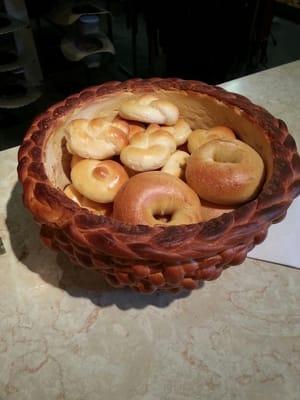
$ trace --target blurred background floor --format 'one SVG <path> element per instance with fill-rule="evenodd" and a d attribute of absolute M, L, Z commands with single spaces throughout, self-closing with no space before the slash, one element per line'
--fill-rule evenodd
<path fill-rule="evenodd" d="M 132 27 L 128 29 L 128 17 L 117 7 L 112 10 L 113 42 L 115 49 L 115 57 L 110 57 L 98 68 L 86 68 L 83 63 L 70 62 L 63 57 L 57 44 L 60 39 L 60 32 L 43 20 L 38 21 L 33 18 L 36 45 L 44 78 L 41 88 L 42 94 L 38 100 L 26 106 L 16 109 L 0 110 L 0 150 L 20 144 L 26 130 L 34 116 L 44 111 L 47 107 L 73 93 L 93 84 L 98 84 L 110 80 L 124 80 L 134 76 L 145 77 L 166 75 L 166 58 L 164 53 L 160 48 L 151 50 L 151 59 L 149 64 L 149 44 L 145 19 L 138 15 L 137 20 L 138 28 L 136 38 L 136 50 L 135 67 L 132 55 Z M 272 20 L 271 28 L 267 43 L 265 56 L 252 65 L 248 65 L 238 73 L 228 74 L 226 80 L 235 78 L 290 62 L 300 58 L 300 24 L 296 22 L 275 15 Z M 222 82 L 215 79 L 211 83 L 217 84 Z M 37 23 L 42 25 L 36 28 Z M 179 72 L 178 77 L 182 77 Z M 44 43 L 47 43 L 46 49 Z"/>

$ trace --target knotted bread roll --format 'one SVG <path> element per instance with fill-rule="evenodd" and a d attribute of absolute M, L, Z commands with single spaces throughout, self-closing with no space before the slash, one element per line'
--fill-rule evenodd
<path fill-rule="evenodd" d="M 125 119 L 138 121 L 148 123 L 153 123 L 163 125 L 174 125 L 177 121 L 179 117 L 179 111 L 177 107 L 172 103 L 166 100 L 161 100 L 154 95 L 150 94 L 146 94 L 138 98 L 134 98 L 126 101 L 120 106 L 119 113 L 120 116 Z"/>
<path fill-rule="evenodd" d="M 161 129 L 154 130 L 152 125 L 149 126 L 144 133 L 136 133 L 130 140 L 130 144 L 122 149 L 120 156 L 121 162 L 130 169 L 137 171 L 147 171 L 161 168 L 166 163 L 170 156 L 176 149 L 176 142 L 173 136 L 169 133 Z"/>
<path fill-rule="evenodd" d="M 70 122 L 66 129 L 66 133 L 67 147 L 70 152 L 84 158 L 103 160 L 119 154 L 122 148 L 128 144 L 128 137 L 129 129 L 128 124 L 124 121 L 117 119 L 110 121 L 103 118 L 97 118 L 92 120 L 82 119 L 77 119 Z"/>

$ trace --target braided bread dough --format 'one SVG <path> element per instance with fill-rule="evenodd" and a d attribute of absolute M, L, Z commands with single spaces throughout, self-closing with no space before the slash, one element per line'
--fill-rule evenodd
<path fill-rule="evenodd" d="M 162 125 L 174 125 L 177 121 L 179 117 L 179 111 L 177 107 L 172 103 L 165 100 L 161 100 L 154 95 L 150 94 L 146 94 L 138 98 L 128 100 L 121 105 L 119 110 L 119 114 L 122 118 L 148 123 L 154 123 Z"/>
<path fill-rule="evenodd" d="M 83 119 L 72 120 L 66 128 L 66 133 L 67 147 L 70 152 L 84 158 L 96 159 L 101 160 L 120 154 L 121 149 L 127 145 L 129 129 L 128 124 L 124 121 L 117 119 L 113 121 L 109 121 L 103 118 L 96 118 L 91 120 Z"/>
<path fill-rule="evenodd" d="M 152 125 L 149 126 L 144 133 L 136 133 L 131 139 L 129 145 L 122 149 L 120 156 L 121 162 L 130 169 L 137 171 L 147 171 L 161 168 L 166 163 L 170 156 L 176 149 L 176 142 L 173 136 L 169 133 L 161 129 L 153 129 Z"/>

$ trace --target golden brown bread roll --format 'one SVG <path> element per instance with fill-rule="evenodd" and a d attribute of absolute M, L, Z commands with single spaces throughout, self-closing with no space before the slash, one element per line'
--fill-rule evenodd
<path fill-rule="evenodd" d="M 256 151 L 245 143 L 238 140 L 227 141 L 223 140 L 215 140 L 207 143 L 194 151 L 187 161 L 186 172 L 186 180 L 189 186 L 202 198 L 213 203 L 225 205 L 236 205 L 247 201 L 255 197 L 260 189 L 264 178 L 264 164 L 262 159 Z"/>
<path fill-rule="evenodd" d="M 112 160 L 99 161 L 97 160 L 89 160 L 85 159 L 77 163 L 71 170 L 71 179 L 74 186 L 77 191 L 87 198 L 96 202 L 103 203 L 109 203 L 113 201 L 115 196 L 122 186 L 128 179 L 128 175 L 122 165 Z"/>
<path fill-rule="evenodd" d="M 77 119 L 70 122 L 66 129 L 66 138 L 68 151 L 83 158 L 102 160 L 120 154 L 121 149 L 128 144 L 128 137 L 129 129 L 128 124 L 124 121 L 117 119 L 110 121 L 103 118 L 97 118 L 92 120 L 82 119 Z"/>
<path fill-rule="evenodd" d="M 173 136 L 169 133 L 160 129 L 154 130 L 151 124 L 144 133 L 136 133 L 130 140 L 130 144 L 121 150 L 120 158 L 122 163 L 129 168 L 135 171 L 146 171 L 159 169 L 166 163 L 170 156 L 176 149 L 176 142 Z"/>
<path fill-rule="evenodd" d="M 201 203 L 196 193 L 181 180 L 172 175 L 156 171 L 151 171 L 138 174 L 132 177 L 120 190 L 115 198 L 114 204 L 113 217 L 129 224 L 160 225 L 174 225 L 198 223 L 202 220 L 201 211 Z"/>
<path fill-rule="evenodd" d="M 177 121 L 179 116 L 179 112 L 177 107 L 172 103 L 165 100 L 161 100 L 154 95 L 150 94 L 146 94 L 138 98 L 134 98 L 126 101 L 120 106 L 119 113 L 120 116 L 125 119 L 143 122 L 146 123 L 153 123 L 163 125 L 174 125 Z"/>

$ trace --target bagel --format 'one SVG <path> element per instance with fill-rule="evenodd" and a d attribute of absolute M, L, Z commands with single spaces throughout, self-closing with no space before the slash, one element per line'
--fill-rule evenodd
<path fill-rule="evenodd" d="M 178 150 L 172 154 L 164 166 L 161 170 L 163 172 L 171 174 L 181 179 L 185 177 L 185 170 L 187 159 L 189 158 L 190 154 L 186 152 L 179 150 Z"/>
<path fill-rule="evenodd" d="M 146 123 L 153 123 L 163 125 L 175 125 L 179 117 L 179 111 L 177 107 L 172 103 L 165 100 L 161 100 L 154 95 L 150 94 L 146 94 L 138 98 L 135 98 L 128 100 L 121 104 L 119 111 L 119 115 L 124 119 L 138 121 Z"/>
<path fill-rule="evenodd" d="M 223 126 L 216 126 L 209 129 L 197 129 L 192 132 L 188 137 L 188 149 L 190 153 L 191 153 L 206 143 L 210 141 L 219 139 L 224 140 L 232 140 L 236 138 L 234 132 L 230 128 Z"/>
<path fill-rule="evenodd" d="M 163 167 L 171 155 L 176 149 L 176 142 L 173 136 L 169 133 L 161 129 L 154 130 L 152 125 L 149 126 L 144 133 L 136 133 L 131 139 L 129 145 L 122 149 L 120 156 L 121 161 L 124 165 L 133 170 L 142 172 L 143 171 L 155 170 Z"/>
<path fill-rule="evenodd" d="M 132 177 L 120 190 L 115 198 L 113 210 L 113 217 L 128 224 L 159 225 L 176 225 L 197 223 L 202 220 L 201 211 L 201 203 L 196 193 L 181 180 L 174 176 L 160 171 L 152 171 L 138 174 Z"/>
<path fill-rule="evenodd" d="M 228 205 L 238 205 L 250 200 L 256 196 L 261 187 L 264 177 L 264 164 L 262 159 L 256 151 L 245 143 L 235 139 L 231 141 L 219 140 L 214 140 L 207 143 L 194 151 L 187 161 L 186 172 L 186 180 L 189 186 L 202 198 L 215 204 Z"/>
<path fill-rule="evenodd" d="M 66 129 L 66 133 L 67 147 L 68 151 L 81 157 L 86 158 L 100 160 L 106 159 L 119 154 L 122 148 L 128 144 L 128 140 L 129 128 L 128 124 L 124 121 L 117 119 L 110 121 L 103 118 L 97 118 L 92 120 L 82 119 L 77 119 L 70 122 Z"/>
<path fill-rule="evenodd" d="M 112 214 L 112 203 L 100 204 L 102 203 L 95 202 L 86 198 L 78 192 L 72 184 L 69 184 L 64 190 L 65 195 L 80 206 L 87 209 L 96 214 L 108 216 Z"/>
<path fill-rule="evenodd" d="M 101 203 L 109 203 L 113 201 L 115 196 L 122 186 L 128 179 L 128 175 L 122 165 L 112 160 L 99 161 L 97 160 L 89 160 L 85 159 L 78 162 L 71 170 L 71 179 L 74 186 L 77 191 L 88 199 Z"/>

